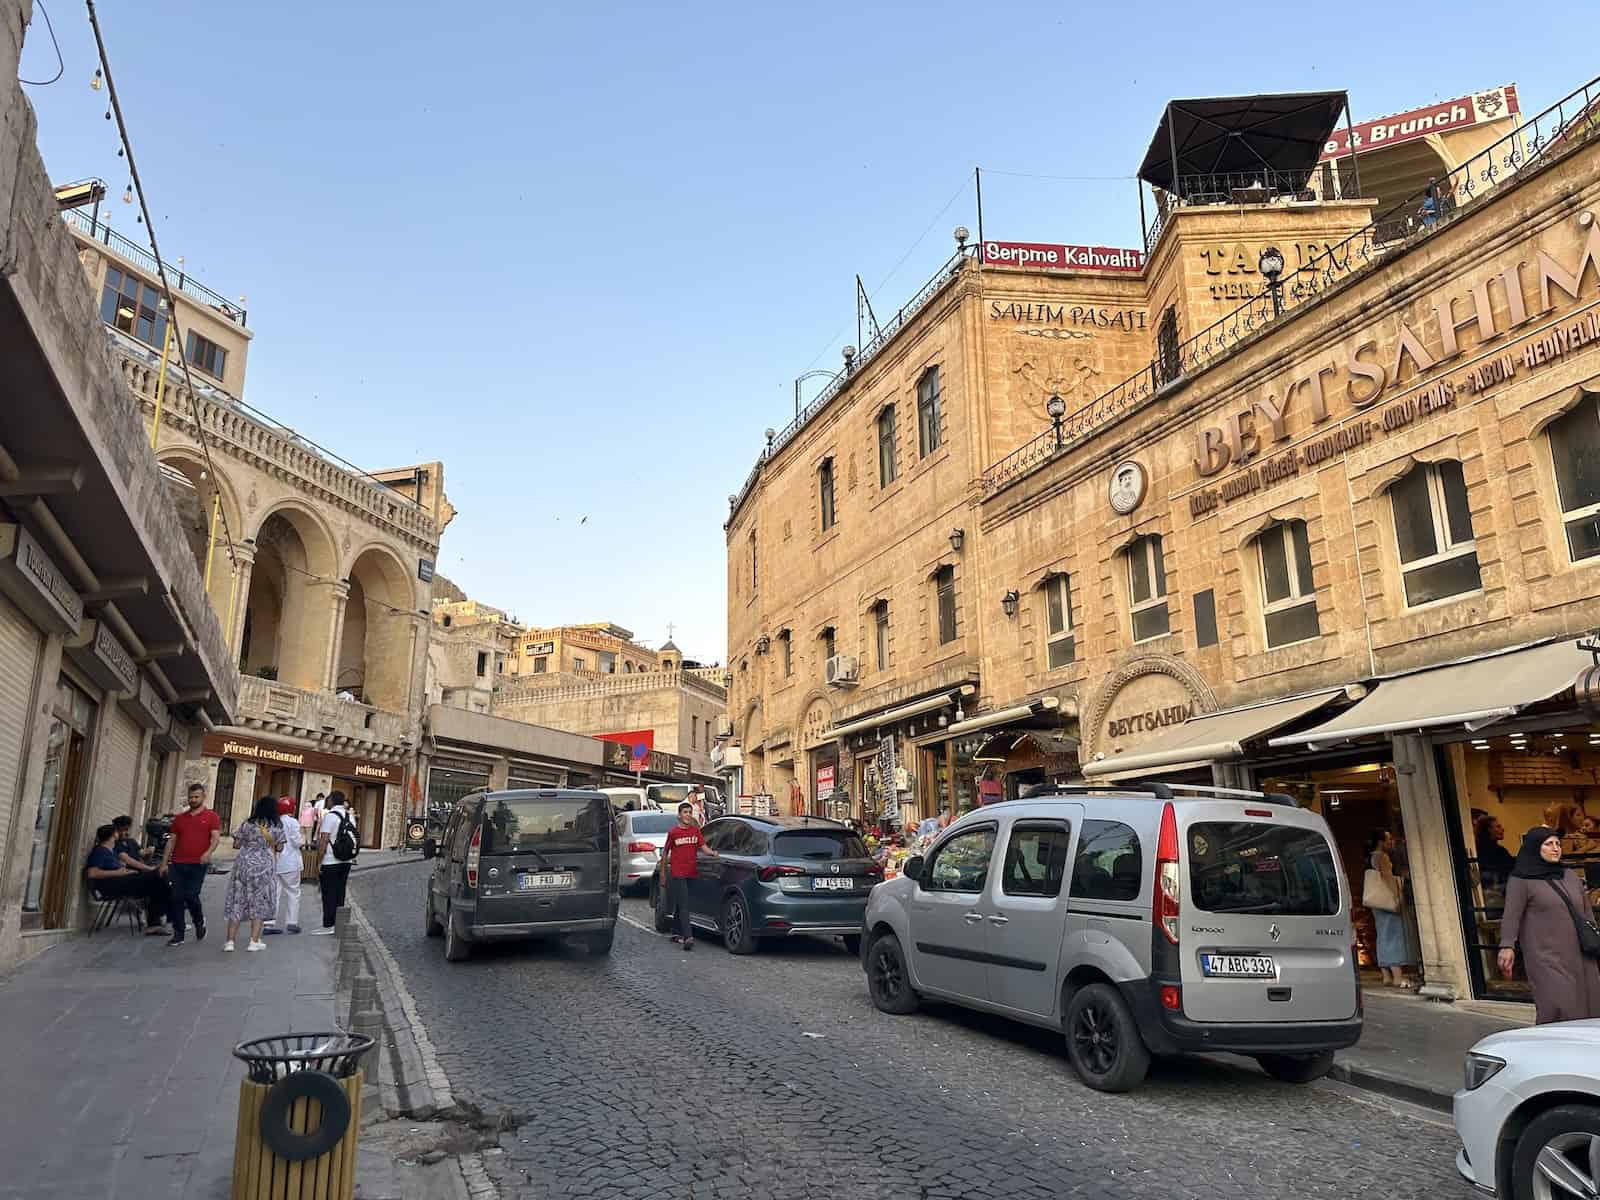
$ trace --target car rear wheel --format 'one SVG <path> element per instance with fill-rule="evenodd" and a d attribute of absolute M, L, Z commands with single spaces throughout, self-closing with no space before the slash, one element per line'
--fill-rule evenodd
<path fill-rule="evenodd" d="M 444 932 L 444 928 L 435 915 L 431 885 L 427 885 L 426 890 L 425 935 L 431 938 L 441 936 Z"/>
<path fill-rule="evenodd" d="M 1584 1104 L 1561 1105 L 1542 1114 L 1529 1124 L 1517 1141 L 1512 1164 L 1512 1193 L 1516 1200 L 1567 1200 L 1595 1195 L 1600 1186 L 1600 1107 Z"/>
<path fill-rule="evenodd" d="M 1089 1087 L 1106 1092 L 1124 1092 L 1138 1086 L 1146 1077 L 1151 1057 L 1142 1040 L 1131 1012 L 1119 992 L 1108 983 L 1094 983 L 1080 988 L 1074 993 L 1068 1008 L 1065 1029 L 1068 1055 L 1077 1074 Z"/>
<path fill-rule="evenodd" d="M 672 926 L 671 915 L 668 911 L 665 899 L 660 893 L 658 882 L 653 878 L 648 887 L 648 893 L 653 913 L 653 923 L 655 931 L 659 933 L 668 933 Z"/>
<path fill-rule="evenodd" d="M 1328 1051 L 1310 1055 L 1257 1055 L 1257 1062 L 1267 1074 L 1278 1080 L 1299 1084 L 1312 1082 L 1327 1075 L 1334 1063 L 1334 1052 Z"/>
<path fill-rule="evenodd" d="M 736 894 L 725 899 L 722 915 L 722 931 L 725 947 L 731 954 L 746 955 L 754 953 L 758 947 L 753 933 L 751 917 L 748 906 L 742 897 Z"/>
<path fill-rule="evenodd" d="M 919 998 L 911 983 L 904 955 L 897 937 L 891 933 L 883 933 L 872 942 L 867 955 L 867 971 L 870 994 L 874 1004 L 880 1011 L 894 1015 L 907 1015 L 916 1011 L 919 1005 Z"/>
<path fill-rule="evenodd" d="M 447 907 L 444 923 L 444 958 L 451 963 L 465 961 L 470 955 L 471 949 L 470 944 L 459 932 L 457 920 Z"/>

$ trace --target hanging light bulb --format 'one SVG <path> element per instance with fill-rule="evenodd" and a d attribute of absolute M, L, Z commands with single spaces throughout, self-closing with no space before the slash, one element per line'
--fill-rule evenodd
<path fill-rule="evenodd" d="M 131 204 L 133 201 L 133 195 L 131 181 L 122 195 L 122 201 L 126 204 Z"/>
<path fill-rule="evenodd" d="M 91 89 L 95 91 L 100 91 L 103 85 L 102 74 L 101 70 L 97 68 L 94 72 L 90 82 Z"/>

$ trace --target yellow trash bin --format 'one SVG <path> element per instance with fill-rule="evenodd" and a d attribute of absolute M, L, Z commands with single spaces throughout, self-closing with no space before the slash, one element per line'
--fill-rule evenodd
<path fill-rule="evenodd" d="M 353 1197 L 364 1076 L 358 1064 L 374 1043 L 371 1037 L 341 1033 L 285 1034 L 241 1043 L 233 1053 L 247 1064 L 247 1078 L 241 1082 L 231 1200 L 349 1200 Z"/>

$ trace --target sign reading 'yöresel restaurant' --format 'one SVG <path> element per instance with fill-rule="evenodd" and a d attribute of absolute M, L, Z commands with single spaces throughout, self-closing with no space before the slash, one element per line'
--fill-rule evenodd
<path fill-rule="evenodd" d="M 400 785 L 405 774 L 400 764 L 384 763 L 309 750 L 289 745 L 224 734 L 207 734 L 203 741 L 203 754 L 208 757 L 226 758 L 255 763 L 272 768 L 286 768 L 320 772 L 357 781 Z"/>

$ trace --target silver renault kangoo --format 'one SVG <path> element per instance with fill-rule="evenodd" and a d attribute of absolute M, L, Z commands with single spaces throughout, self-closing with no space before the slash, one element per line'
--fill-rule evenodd
<path fill-rule="evenodd" d="M 1269 1075 L 1306 1083 L 1329 1072 L 1335 1050 L 1356 1043 L 1363 1028 L 1348 889 L 1324 819 L 1280 795 L 1152 783 L 1053 786 L 1024 799 L 981 807 L 951 824 L 925 854 L 908 861 L 903 875 L 874 888 L 864 915 L 861 959 L 874 1005 L 885 1013 L 909 1014 L 925 996 L 1063 1031 L 1070 1060 L 1085 1084 L 1103 1091 L 1127 1091 L 1143 1081 L 1152 1055 L 1221 1050 L 1255 1057 Z"/>

